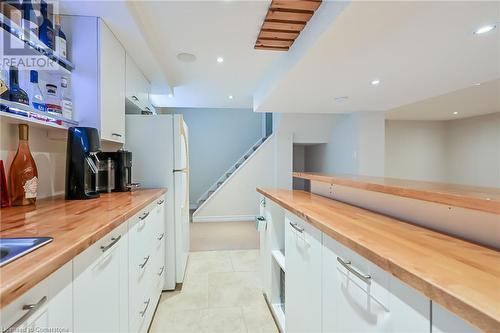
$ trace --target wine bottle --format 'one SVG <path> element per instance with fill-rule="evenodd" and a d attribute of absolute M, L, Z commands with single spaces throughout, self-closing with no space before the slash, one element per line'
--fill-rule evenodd
<path fill-rule="evenodd" d="M 27 124 L 19 124 L 19 142 L 18 149 L 10 168 L 9 173 L 9 182 L 11 201 L 11 206 L 18 206 L 34 204 L 35 205 L 38 187 L 38 174 L 35 162 L 30 152 L 28 141 L 29 129 Z"/>
<path fill-rule="evenodd" d="M 29 105 L 29 99 L 27 94 L 19 85 L 19 73 L 17 68 L 11 65 L 10 70 L 9 76 L 10 84 L 10 95 L 9 99 L 14 102 L 20 103 L 24 104 Z"/>
<path fill-rule="evenodd" d="M 55 33 L 53 25 L 49 18 L 49 13 L 48 6 L 47 2 L 43 1 L 41 3 L 41 10 L 43 21 L 39 28 L 39 37 L 42 42 L 48 47 L 53 50 L 55 50 Z"/>

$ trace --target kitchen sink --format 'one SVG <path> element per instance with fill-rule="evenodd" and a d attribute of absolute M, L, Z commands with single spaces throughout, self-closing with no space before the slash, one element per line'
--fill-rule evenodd
<path fill-rule="evenodd" d="M 51 237 L 36 237 L 32 238 L 24 237 L 19 238 L 0 238 L 0 267 L 22 256 L 27 254 L 44 245 L 51 242 L 54 239 Z"/>

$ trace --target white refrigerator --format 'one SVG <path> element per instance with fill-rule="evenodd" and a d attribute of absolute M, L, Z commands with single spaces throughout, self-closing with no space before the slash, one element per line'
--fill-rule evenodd
<path fill-rule="evenodd" d="M 132 151 L 132 181 L 140 183 L 142 188 L 150 188 L 167 187 L 167 202 L 165 249 L 166 271 L 164 289 L 171 290 L 175 288 L 176 283 L 183 283 L 189 250 L 189 227 L 190 222 L 189 201 L 189 166 L 188 129 L 181 115 L 126 115 L 126 132 L 125 149 Z"/>

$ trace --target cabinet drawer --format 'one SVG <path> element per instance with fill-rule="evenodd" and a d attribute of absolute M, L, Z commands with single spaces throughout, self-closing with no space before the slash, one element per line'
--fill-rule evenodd
<path fill-rule="evenodd" d="M 17 326 L 19 331 L 35 332 L 54 329 L 63 329 L 69 331 L 73 331 L 72 320 L 72 262 L 69 262 L 10 304 L 1 310 L 0 323 L 2 330 L 14 329 L 13 325 Z"/>

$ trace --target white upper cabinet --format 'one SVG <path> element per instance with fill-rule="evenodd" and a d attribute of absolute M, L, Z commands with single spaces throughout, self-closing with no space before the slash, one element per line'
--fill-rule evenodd
<path fill-rule="evenodd" d="M 323 299 L 322 314 L 323 332 L 419 332 L 426 333 L 430 332 L 430 300 L 404 284 L 379 267 L 339 243 L 323 233 L 323 267 L 322 271 Z"/>
<path fill-rule="evenodd" d="M 125 138 L 125 50 L 109 28 L 101 18 L 82 16 L 65 16 L 63 24 L 72 41 L 72 56 L 75 67 L 72 73 L 72 87 L 74 110 L 74 119 L 78 121 L 80 126 L 94 127 L 98 129 L 102 140 L 123 143 Z"/>
<path fill-rule="evenodd" d="M 151 108 L 149 98 L 150 88 L 150 84 L 132 58 L 127 53 L 126 58 L 126 98 L 138 108 L 138 109 L 143 110 L 147 108 Z"/>
<path fill-rule="evenodd" d="M 103 21 L 99 19 L 99 35 L 100 45 L 99 49 L 100 69 L 100 99 L 101 121 L 101 139 L 123 143 L 125 138 L 125 69 L 126 63 L 125 59 L 126 55 L 123 47 Z"/>
<path fill-rule="evenodd" d="M 291 214 L 287 214 L 285 220 L 285 251 L 286 265 L 285 288 L 285 328 L 287 333 L 296 332 L 321 332 L 321 261 L 322 252 L 321 237 L 321 232 L 302 220 Z"/>

